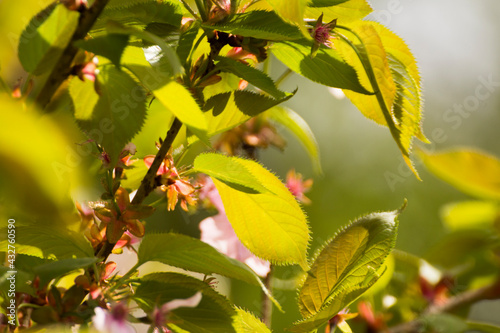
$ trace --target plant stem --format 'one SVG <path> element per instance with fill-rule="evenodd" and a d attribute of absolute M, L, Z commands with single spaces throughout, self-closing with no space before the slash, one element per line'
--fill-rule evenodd
<path fill-rule="evenodd" d="M 448 299 L 447 302 L 441 305 L 431 305 L 424 311 L 420 317 L 412 321 L 400 324 L 387 329 L 389 333 L 415 333 L 420 332 L 423 325 L 425 325 L 425 321 L 421 318 L 427 315 L 433 315 L 443 313 L 452 312 L 462 307 L 470 305 L 480 300 L 493 299 L 500 297 L 500 279 L 494 283 L 485 287 L 464 292 Z"/>
<path fill-rule="evenodd" d="M 41 90 L 35 100 L 35 104 L 44 109 L 49 103 L 52 97 L 60 86 L 67 78 L 71 72 L 71 64 L 79 49 L 73 46 L 73 42 L 84 38 L 90 30 L 93 25 L 107 4 L 109 0 L 95 0 L 92 6 L 81 13 L 80 16 L 78 25 L 70 41 L 64 50 Z"/>
<path fill-rule="evenodd" d="M 271 328 L 272 320 L 272 315 L 273 305 L 271 300 L 263 291 L 262 294 L 261 314 L 263 322 L 268 328 Z M 267 275 L 264 280 L 264 284 L 271 294 L 272 294 L 272 287 L 273 271 L 273 267 L 271 264 L 271 267 L 270 271 Z"/>
<path fill-rule="evenodd" d="M 203 22 L 206 22 L 208 19 L 207 12 L 206 14 L 205 2 L 202 0 L 195 0 L 196 5 L 198 9 L 199 14 L 202 19 Z"/>
<path fill-rule="evenodd" d="M 275 82 L 276 87 L 279 87 L 283 82 L 292 72 L 293 71 L 289 68 L 287 68 L 284 72 Z"/>
<path fill-rule="evenodd" d="M 189 5 L 185 0 L 181 0 L 182 3 L 188 12 L 197 20 L 199 20 L 199 17 L 198 16 Z"/>
<path fill-rule="evenodd" d="M 182 123 L 176 118 L 175 118 L 154 160 L 151 166 L 141 182 L 141 184 L 134 197 L 131 203 L 134 204 L 141 204 L 148 195 L 154 190 L 156 174 L 159 168 L 170 148 L 182 125 Z M 106 241 L 102 247 L 98 251 L 97 256 L 100 258 L 107 258 L 116 244 Z"/>

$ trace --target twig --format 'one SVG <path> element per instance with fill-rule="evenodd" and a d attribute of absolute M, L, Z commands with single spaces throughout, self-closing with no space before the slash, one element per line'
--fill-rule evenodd
<path fill-rule="evenodd" d="M 182 125 L 182 123 L 176 118 L 175 118 L 154 160 L 148 171 L 141 182 L 141 184 L 136 193 L 131 203 L 134 204 L 141 204 L 148 195 L 154 190 L 156 174 L 159 168 L 170 148 Z M 102 247 L 98 251 L 96 255 L 100 258 L 107 258 L 116 244 L 106 241 Z"/>
<path fill-rule="evenodd" d="M 500 279 L 494 283 L 485 287 L 464 292 L 451 298 L 445 303 L 441 305 L 432 305 L 422 313 L 421 317 L 428 315 L 433 315 L 443 313 L 452 312 L 462 307 L 470 305 L 477 301 L 482 300 L 498 298 L 500 297 Z M 412 321 L 398 325 L 388 329 L 388 333 L 412 333 L 420 332 L 421 327 L 426 323 L 422 318 L 419 318 Z"/>
<path fill-rule="evenodd" d="M 263 323 L 268 327 L 271 328 L 272 319 L 272 315 L 273 305 L 271 300 L 263 291 L 262 293 L 261 314 Z M 268 290 L 272 293 L 273 266 L 271 264 L 271 268 L 264 280 L 264 284 Z"/>
<path fill-rule="evenodd" d="M 56 91 L 71 73 L 71 64 L 79 49 L 73 46 L 73 42 L 84 38 L 90 30 L 93 25 L 107 4 L 109 0 L 95 0 L 92 6 L 82 12 L 80 16 L 78 25 L 70 41 L 64 50 L 43 87 L 36 98 L 35 102 L 42 110 L 48 105 Z"/>

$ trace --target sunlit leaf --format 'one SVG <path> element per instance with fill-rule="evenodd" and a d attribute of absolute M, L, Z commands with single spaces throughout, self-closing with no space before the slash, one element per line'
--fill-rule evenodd
<path fill-rule="evenodd" d="M 252 313 L 246 311 L 240 308 L 236 308 L 236 313 L 234 323 L 234 327 L 237 333 L 271 333 L 270 329 L 259 319 L 255 317 Z"/>
<path fill-rule="evenodd" d="M 268 191 L 264 185 L 260 184 L 258 180 L 247 168 L 244 164 L 240 163 L 241 159 L 236 157 L 231 157 L 220 154 L 212 153 L 204 153 L 206 154 L 201 154 L 196 157 L 194 163 L 194 170 L 200 172 L 204 173 L 223 182 L 231 184 L 238 185 L 263 193 Z"/>
<path fill-rule="evenodd" d="M 244 13 L 240 13 L 230 16 L 228 19 L 213 25 L 204 24 L 202 27 L 238 35 L 268 40 L 291 40 L 301 38 L 303 37 L 299 29 L 295 26 L 284 22 L 276 13 L 267 11 L 262 11 L 252 11 Z"/>
<path fill-rule="evenodd" d="M 395 35 L 381 26 L 368 22 L 363 22 L 355 25 L 346 34 L 354 40 L 350 42 L 342 36 L 336 44 L 343 56 L 356 70 L 360 76 L 361 83 L 370 90 L 375 91 L 374 95 L 367 96 L 350 91 L 345 91 L 346 95 L 366 117 L 388 127 L 401 152 L 406 163 L 418 178 L 418 174 L 409 157 L 413 136 L 417 136 L 421 141 L 428 142 L 421 132 L 420 124 L 421 116 L 421 101 L 420 96 L 419 77 L 414 77 L 416 70 L 416 64 L 404 42 Z M 401 60 L 387 51 L 399 47 L 408 51 L 397 52 Z M 389 50 L 386 50 L 381 36 L 383 35 Z"/>
<path fill-rule="evenodd" d="M 251 84 L 274 97 L 276 100 L 282 99 L 286 97 L 286 93 L 285 93 L 277 88 L 274 82 L 268 75 L 261 71 L 255 68 L 237 61 L 230 58 L 222 57 L 218 57 L 217 60 L 218 60 L 217 67 L 221 69 L 221 71 L 232 73 L 241 78 L 247 81 Z"/>
<path fill-rule="evenodd" d="M 500 326 L 489 323 L 475 322 L 471 321 L 467 321 L 466 323 L 469 329 L 474 331 L 478 331 L 484 333 L 500 333 Z"/>
<path fill-rule="evenodd" d="M 49 227 L 41 223 L 33 225 L 16 227 L 16 253 L 25 254 L 42 258 L 50 258 L 65 259 L 74 257 L 79 258 L 84 258 L 93 257 L 94 253 L 92 247 L 83 234 L 70 231 L 55 227 Z M 7 248 L 8 243 L 7 240 L 2 240 L 0 243 L 1 248 Z M 1 231 L 3 235 L 7 235 L 7 229 L 2 227 Z"/>
<path fill-rule="evenodd" d="M 189 332 L 211 333 L 220 332 L 235 332 L 232 323 L 235 312 L 226 297 L 222 296 L 206 283 L 192 277 L 176 273 L 152 273 L 141 278 L 141 282 L 133 296 L 136 301 L 146 312 L 151 312 L 155 306 L 159 307 L 168 302 L 175 300 L 186 299 L 198 292 L 202 292 L 202 297 L 200 302 L 195 308 L 183 307 L 172 310 L 169 314 L 169 319 L 179 327 Z"/>
<path fill-rule="evenodd" d="M 88 258 L 71 258 L 48 262 L 44 264 L 34 267 L 33 270 L 34 274 L 39 277 L 42 285 L 48 282 L 54 278 L 60 277 L 70 272 L 78 269 L 85 268 L 97 262 L 99 258 L 93 257 Z"/>
<path fill-rule="evenodd" d="M 299 308 L 304 319 L 293 326 L 291 330 L 295 332 L 308 332 L 319 327 L 356 299 L 376 282 L 380 276 L 379 271 L 395 244 L 398 224 L 397 218 L 406 205 L 406 201 L 404 206 L 396 211 L 380 213 L 373 213 L 357 220 L 343 229 L 327 243 L 323 249 L 319 251 L 299 293 Z"/>
<path fill-rule="evenodd" d="M 130 1 L 110 2 L 105 8 L 92 28 L 91 34 L 97 34 L 105 30 L 106 24 L 109 19 L 124 25 L 136 27 L 142 29 L 147 29 L 154 26 L 161 27 L 166 31 L 170 31 L 168 26 L 179 28 L 181 24 L 182 16 L 182 11 L 179 2 L 166 0 L 158 1 Z"/>
<path fill-rule="evenodd" d="M 180 61 L 183 64 L 185 64 L 192 49 L 196 38 L 200 30 L 200 25 L 198 21 L 194 21 L 191 25 L 188 30 L 181 32 L 176 50 L 176 51 Z"/>
<path fill-rule="evenodd" d="M 239 162 L 248 169 L 259 182 L 270 191 L 265 193 L 258 193 L 233 187 L 216 179 L 212 179 L 218 190 L 223 202 L 226 214 L 234 229 L 237 236 L 248 249 L 257 256 L 279 265 L 290 264 L 299 264 L 304 270 L 308 269 L 306 254 L 310 237 L 306 217 L 294 197 L 278 178 L 259 164 L 253 161 L 241 159 Z"/>
<path fill-rule="evenodd" d="M 305 36 L 309 37 L 309 34 L 305 25 L 303 18 L 306 7 L 308 0 L 266 0 L 271 6 L 278 15 L 286 21 L 291 23 L 299 27 L 302 32 Z"/>
<path fill-rule="evenodd" d="M 149 261 L 156 261 L 187 270 L 202 273 L 208 275 L 217 274 L 247 282 L 247 283 L 260 286 L 269 296 L 269 293 L 258 276 L 246 265 L 219 252 L 211 246 L 197 239 L 183 235 L 171 233 L 165 233 L 163 234 L 146 234 L 142 240 L 141 244 L 138 251 L 138 263 L 143 264 Z M 273 302 L 279 307 L 279 305 L 273 298 Z"/>
<path fill-rule="evenodd" d="M 438 177 L 467 194 L 481 198 L 489 199 L 500 200 L 500 161 L 497 157 L 473 148 L 456 148 L 445 151 L 433 153 L 422 150 L 418 151 L 420 157 L 428 169 Z"/>
<path fill-rule="evenodd" d="M 116 67 L 120 68 L 120 60 L 123 52 L 128 43 L 129 38 L 127 35 L 113 34 L 109 34 L 101 36 L 92 39 L 84 40 L 80 40 L 74 43 L 74 45 L 92 53 L 103 56 L 109 59 Z"/>
<path fill-rule="evenodd" d="M 366 0 L 312 0 L 308 5 L 305 12 L 305 17 L 311 19 L 316 19 L 323 13 L 323 21 L 329 22 L 337 18 L 339 24 L 343 24 L 354 21 L 359 20 L 363 18 L 372 12 L 372 8 Z"/>
<path fill-rule="evenodd" d="M 209 136 L 215 135 L 235 127 L 243 123 L 249 119 L 291 98 L 295 92 L 282 99 L 278 100 L 268 96 L 247 91 L 235 91 L 217 94 L 209 98 L 205 103 L 203 110 L 205 111 L 204 115 L 207 122 L 208 132 Z"/>
<path fill-rule="evenodd" d="M 165 85 L 153 90 L 154 95 L 160 102 L 164 106 L 199 137 L 203 140 L 206 140 L 207 126 L 204 115 L 200 108 L 200 107 L 191 94 L 185 87 L 175 81 L 171 81 Z"/>
<path fill-rule="evenodd" d="M 500 208 L 497 202 L 481 201 L 462 201 L 464 202 L 451 203 L 442 207 L 440 214 L 444 223 L 450 230 L 473 229 L 481 229 L 491 227 L 493 226 L 494 222 L 500 215 Z"/>
<path fill-rule="evenodd" d="M 94 90 L 94 84 L 88 81 L 84 82 L 77 79 L 73 79 L 70 86 L 70 92 L 75 110 L 75 117 L 79 125 L 89 138 L 101 144 L 110 157 L 111 165 L 115 164 L 122 149 L 141 128 L 146 116 L 146 95 L 143 89 L 131 76 L 111 65 L 100 66 L 97 78 L 97 85 L 100 95 Z"/>
<path fill-rule="evenodd" d="M 56 5 L 52 4 L 33 18 L 20 36 L 18 50 L 19 59 L 25 70 L 35 75 L 39 75 L 43 73 L 51 70 L 58 60 L 64 49 L 70 40 L 78 24 L 79 13 L 76 11 L 69 11 L 63 4 Z"/>
<path fill-rule="evenodd" d="M 357 75 L 353 67 L 342 60 L 341 56 L 337 50 L 324 47 L 321 47 L 314 58 L 310 56 L 312 42 L 305 40 L 300 41 L 275 43 L 271 48 L 272 53 L 284 64 L 292 70 L 313 81 L 328 86 L 352 90 L 364 94 L 370 93 L 360 83 Z"/>
<path fill-rule="evenodd" d="M 318 144 L 314 135 L 314 134 L 309 126 L 301 116 L 295 112 L 287 108 L 279 106 L 276 106 L 267 111 L 267 115 L 273 120 L 279 123 L 292 132 L 303 145 L 308 153 L 313 163 L 314 170 L 318 173 L 321 173 L 321 167 L 319 149 Z"/>

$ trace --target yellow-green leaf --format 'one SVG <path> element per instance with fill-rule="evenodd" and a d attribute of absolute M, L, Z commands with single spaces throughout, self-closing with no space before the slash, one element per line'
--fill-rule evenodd
<path fill-rule="evenodd" d="M 500 161 L 497 157 L 477 149 L 469 148 L 455 148 L 455 149 L 442 152 L 432 153 L 421 150 L 418 151 L 421 158 L 428 169 L 438 177 L 467 194 L 481 198 L 489 199 L 500 200 Z"/>
<path fill-rule="evenodd" d="M 484 201 L 462 201 L 464 202 L 451 203 L 446 205 L 441 208 L 440 213 L 442 219 L 445 224 L 451 231 L 467 229 L 484 229 L 493 226 L 496 219 L 500 217 L 500 208 L 498 202 Z"/>
<path fill-rule="evenodd" d="M 304 213 L 291 193 L 278 178 L 259 164 L 249 160 L 239 159 L 240 163 L 247 168 L 260 183 L 270 191 L 265 193 L 257 193 L 253 191 L 242 191 L 241 187 L 237 189 L 216 179 L 213 179 L 222 199 L 226 214 L 240 240 L 252 253 L 277 265 L 292 264 L 299 264 L 304 270 L 308 269 L 306 254 L 310 237 L 307 221 Z"/>
<path fill-rule="evenodd" d="M 388 127 L 402 154 L 405 161 L 415 175 L 420 178 L 409 157 L 414 136 L 425 142 L 429 142 L 422 133 L 420 122 L 422 118 L 419 77 L 415 61 L 408 48 L 400 38 L 380 25 L 370 22 L 361 22 L 354 25 L 350 28 L 345 29 L 345 36 L 341 34 L 339 40 L 336 45 L 346 61 L 354 67 L 358 73 L 362 84 L 376 94 L 372 95 L 365 95 L 345 90 L 346 95 L 366 117 Z"/>
<path fill-rule="evenodd" d="M 312 0 L 305 12 L 305 17 L 311 19 L 317 19 L 323 13 L 323 21 L 328 22 L 337 19 L 340 24 L 343 24 L 361 19 L 372 12 L 372 8 L 366 0 L 355 0 L 339 1 L 334 0 L 318 1 Z"/>
<path fill-rule="evenodd" d="M 252 313 L 246 311 L 240 308 L 236 308 L 236 314 L 234 317 L 234 323 L 233 325 L 237 333 L 271 333 L 270 329 L 259 319 L 255 317 Z"/>
<path fill-rule="evenodd" d="M 350 224 L 330 240 L 322 250 L 318 253 L 299 293 L 299 308 L 304 319 L 292 327 L 293 332 L 308 332 L 319 327 L 352 302 L 376 282 L 380 276 L 380 270 L 385 260 L 395 245 L 398 224 L 397 217 L 405 207 L 406 202 L 401 209 L 391 212 L 373 213 L 363 217 Z"/>
<path fill-rule="evenodd" d="M 269 3 L 276 13 L 286 21 L 298 26 L 303 33 L 306 37 L 310 37 L 310 36 L 306 27 L 303 19 L 308 0 L 265 0 Z"/>

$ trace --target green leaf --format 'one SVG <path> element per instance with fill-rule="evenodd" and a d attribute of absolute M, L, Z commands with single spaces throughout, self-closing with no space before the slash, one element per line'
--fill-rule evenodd
<path fill-rule="evenodd" d="M 322 173 L 318 143 L 311 129 L 304 119 L 297 113 L 285 107 L 277 106 L 267 111 L 267 115 L 273 120 L 281 124 L 294 134 L 303 145 L 311 158 L 315 172 L 320 174 Z"/>
<path fill-rule="evenodd" d="M 397 218 L 406 205 L 406 200 L 404 206 L 396 211 L 370 214 L 359 219 L 344 228 L 328 242 L 324 248 L 319 251 L 305 281 L 300 290 L 298 298 L 300 311 L 304 319 L 293 326 L 292 331 L 297 332 L 308 332 L 319 327 L 356 299 L 376 282 L 380 276 L 378 273 L 386 258 L 394 247 L 396 239 L 398 223 Z"/>
<path fill-rule="evenodd" d="M 274 97 L 277 100 L 285 98 L 287 94 L 276 87 L 275 83 L 268 75 L 261 71 L 255 68 L 237 61 L 230 58 L 222 57 L 217 57 L 216 60 L 218 61 L 217 66 L 221 71 L 226 72 L 232 73 L 237 76 L 247 81 L 251 84 Z"/>
<path fill-rule="evenodd" d="M 124 26 L 116 22 L 112 21 L 108 21 L 106 25 L 106 29 L 109 33 L 122 34 L 134 36 L 142 39 L 154 45 L 158 45 L 162 52 L 162 68 L 172 76 L 176 77 L 182 75 L 184 72 L 184 68 L 183 68 L 177 55 L 173 48 L 168 45 L 163 39 L 156 35 L 147 31 L 143 31 L 133 27 Z"/>
<path fill-rule="evenodd" d="M 237 236 L 250 251 L 259 257 L 278 265 L 291 264 L 299 264 L 305 271 L 309 268 L 306 257 L 308 244 L 310 237 L 306 216 L 291 193 L 276 176 L 256 162 L 242 159 L 238 161 L 251 172 L 258 182 L 267 188 L 270 192 L 262 193 L 252 193 L 241 191 L 216 179 L 213 179 L 223 202 L 226 214 L 234 229 Z"/>
<path fill-rule="evenodd" d="M 42 258 L 56 258 L 60 260 L 74 257 L 79 258 L 84 258 L 93 257 L 94 253 L 92 247 L 83 234 L 74 232 L 57 227 L 49 227 L 42 223 L 29 226 L 16 226 L 16 253 L 36 256 Z M 0 248 L 7 248 L 8 243 L 6 239 L 0 242 Z M 7 235 L 7 228 L 1 228 L 2 235 Z"/>
<path fill-rule="evenodd" d="M 268 40 L 274 40 L 278 41 L 283 40 L 291 40 L 298 39 L 303 37 L 301 31 L 295 26 L 284 22 L 276 13 L 268 11 L 262 11 L 251 11 L 244 13 L 240 13 L 229 16 L 226 20 L 219 23 L 211 25 L 207 24 L 202 25 L 203 28 L 213 29 L 224 32 L 242 36 Z"/>
<path fill-rule="evenodd" d="M 97 78 L 97 88 L 100 95 L 95 92 L 92 82 L 73 79 L 70 85 L 70 93 L 75 109 L 75 117 L 82 130 L 92 139 L 101 144 L 110 157 L 110 165 L 114 166 L 122 149 L 140 130 L 146 117 L 146 94 L 144 90 L 131 76 L 111 65 L 100 66 Z"/>
<path fill-rule="evenodd" d="M 36 292 L 32 286 L 33 275 L 20 269 L 16 267 L 15 277 L 16 293 L 24 293 L 37 297 Z M 9 273 L 10 269 L 5 266 L 0 266 L 0 295 L 8 295 L 13 274 Z"/>
<path fill-rule="evenodd" d="M 153 273 L 145 276 L 141 279 L 134 296 L 134 298 L 145 312 L 151 312 L 155 306 L 161 307 L 161 305 L 176 299 L 185 299 L 191 297 L 197 292 L 202 292 L 202 298 L 197 307 L 193 308 L 184 307 L 172 310 L 169 314 L 169 320 L 180 328 L 189 332 L 211 333 L 222 332 L 235 332 L 232 324 L 235 311 L 227 299 L 218 293 L 206 283 L 192 277 L 176 273 Z"/>
<path fill-rule="evenodd" d="M 184 86 L 174 81 L 170 81 L 170 82 L 153 90 L 155 96 L 165 108 L 166 108 L 173 114 L 195 134 L 203 141 L 208 141 L 207 136 L 207 124 L 203 113 L 200 108 L 200 107 L 191 94 Z"/>
<path fill-rule="evenodd" d="M 494 325 L 494 324 L 478 322 L 468 321 L 466 322 L 469 330 L 478 331 L 484 333 L 500 333 L 500 326 Z"/>
<path fill-rule="evenodd" d="M 343 24 L 359 20 L 363 18 L 372 12 L 372 8 L 366 0 L 312 0 L 309 4 L 305 12 L 305 17 L 311 19 L 316 19 L 323 13 L 323 21 L 328 22 L 337 19 L 339 24 Z"/>
<path fill-rule="evenodd" d="M 252 190 L 262 193 L 268 192 L 268 189 L 264 185 L 260 184 L 258 180 L 247 168 L 244 164 L 239 162 L 243 159 L 236 157 L 231 157 L 215 153 L 204 153 L 206 154 L 201 154 L 196 157 L 194 163 L 194 169 L 195 171 L 204 173 L 225 183 L 228 183 L 234 185 L 239 185 Z"/>
<path fill-rule="evenodd" d="M 267 1 L 278 15 L 286 21 L 291 23 L 299 27 L 299 28 L 306 37 L 310 37 L 309 33 L 305 25 L 303 18 L 306 7 L 308 0 L 267 0 Z"/>
<path fill-rule="evenodd" d="M 63 51 L 69 42 L 78 24 L 79 14 L 77 11 L 70 11 L 63 4 L 56 5 L 52 4 L 31 19 L 28 25 L 22 33 L 19 40 L 18 50 L 19 60 L 26 71 L 35 75 L 39 75 L 51 70 L 58 60 Z"/>
<path fill-rule="evenodd" d="M 328 86 L 352 90 L 364 94 L 370 93 L 360 83 L 357 75 L 353 67 L 342 60 L 338 50 L 321 47 L 314 58 L 310 57 L 311 49 L 311 42 L 304 40 L 294 42 L 287 42 L 275 43 L 271 48 L 272 53 L 285 65 L 295 72 L 315 82 Z"/>
<path fill-rule="evenodd" d="M 429 314 L 425 315 L 421 318 L 422 324 L 427 330 L 441 332 L 447 331 L 448 332 L 462 332 L 466 331 L 468 327 L 464 319 L 454 315 L 443 313 L 438 314 Z"/>
<path fill-rule="evenodd" d="M 349 31 L 358 44 L 354 44 L 343 36 L 337 45 L 343 56 L 357 71 L 363 85 L 374 91 L 374 95 L 368 96 L 345 90 L 346 95 L 359 110 L 368 118 L 388 127 L 401 152 L 406 163 L 416 176 L 420 179 L 417 172 L 412 163 L 409 156 L 411 150 L 413 135 L 422 140 L 428 142 L 421 132 L 420 124 L 421 116 L 420 90 L 418 73 L 414 59 L 407 47 L 400 38 L 381 26 L 370 22 L 364 22 L 354 25 Z M 399 60 L 385 49 L 386 44 L 389 50 L 395 50 L 400 58 Z M 381 36 L 385 36 L 385 46 Z"/>
<path fill-rule="evenodd" d="M 120 61 L 123 52 L 128 43 L 129 36 L 125 35 L 115 34 L 108 34 L 103 36 L 99 36 L 93 39 L 81 40 L 75 42 L 74 45 L 85 50 L 104 57 L 108 58 L 116 67 L 120 68 Z"/>
<path fill-rule="evenodd" d="M 452 203 L 446 205 L 441 208 L 440 213 L 442 219 L 447 228 L 453 231 L 467 229 L 483 229 L 492 227 L 496 219 L 500 213 L 500 209 L 497 202 L 479 201 L 466 201 L 462 202 Z"/>
<path fill-rule="evenodd" d="M 207 125 L 209 137 L 221 133 L 237 126 L 243 123 L 249 119 L 291 98 L 295 92 L 291 95 L 289 95 L 282 99 L 278 100 L 268 96 L 247 91 L 235 91 L 217 94 L 209 98 L 205 103 L 203 109 Z"/>
<path fill-rule="evenodd" d="M 163 1 L 146 0 L 144 1 L 124 1 L 112 3 L 112 2 L 107 5 L 92 28 L 91 34 L 98 34 L 105 29 L 107 21 L 111 20 L 119 23 L 123 25 L 145 29 L 156 25 L 161 27 L 165 30 L 172 30 L 167 27 L 170 26 L 180 28 L 182 17 L 182 10 L 179 3 L 175 1 L 161 0 Z"/>
<path fill-rule="evenodd" d="M 271 333 L 271 331 L 261 320 L 257 318 L 251 313 L 244 310 L 240 308 L 236 307 L 236 313 L 234 323 L 234 327 L 237 333 Z"/>
<path fill-rule="evenodd" d="M 446 151 L 433 153 L 422 150 L 417 151 L 425 165 L 433 174 L 465 193 L 477 197 L 487 199 L 500 200 L 500 161 L 497 157 L 474 148 L 464 148 L 451 149 Z"/>
<path fill-rule="evenodd" d="M 197 36 L 198 36 L 200 24 L 197 20 L 190 25 L 188 30 L 181 32 L 176 50 L 178 56 L 181 64 L 185 64 L 190 54 Z"/>
<path fill-rule="evenodd" d="M 37 266 L 33 268 L 33 272 L 36 276 L 40 277 L 41 285 L 43 285 L 51 280 L 62 276 L 68 273 L 78 269 L 85 268 L 97 262 L 99 258 L 93 257 L 87 258 L 71 258 L 54 261 L 50 262 Z"/>
<path fill-rule="evenodd" d="M 145 234 L 138 251 L 138 264 L 141 265 L 149 261 L 156 261 L 187 270 L 202 273 L 207 275 L 216 274 L 244 281 L 250 284 L 257 285 L 261 287 L 265 293 L 269 295 L 275 304 L 280 307 L 278 303 L 272 298 L 260 279 L 248 266 L 219 252 L 211 246 L 197 239 L 184 235 L 169 233 L 163 234 Z"/>

